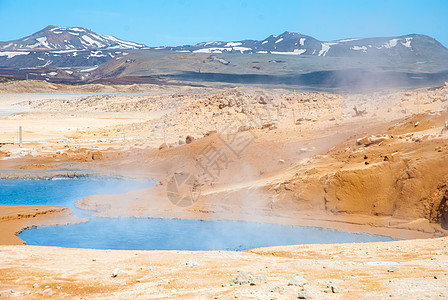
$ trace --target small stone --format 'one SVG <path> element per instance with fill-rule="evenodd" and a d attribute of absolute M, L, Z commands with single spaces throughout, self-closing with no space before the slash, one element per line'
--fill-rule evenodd
<path fill-rule="evenodd" d="M 147 279 L 151 278 L 151 276 L 147 275 L 149 276 L 145 276 L 141 278 L 137 279 L 136 278 L 136 282 L 141 282 Z"/>
<path fill-rule="evenodd" d="M 284 287 L 280 286 L 276 286 L 272 288 L 271 291 L 271 292 L 278 293 L 282 293 L 284 291 Z"/>
<path fill-rule="evenodd" d="M 438 279 L 438 276 L 436 275 L 434 275 L 434 279 Z"/>
<path fill-rule="evenodd" d="M 294 275 L 292 279 L 289 281 L 288 286 L 299 286 L 303 287 L 308 281 L 302 277 L 297 274 L 295 275 Z"/>
<path fill-rule="evenodd" d="M 169 146 L 165 143 L 164 143 L 159 146 L 159 150 L 167 149 L 168 147 Z"/>
<path fill-rule="evenodd" d="M 431 257 L 431 260 L 436 260 L 438 258 L 434 257 Z"/>
<path fill-rule="evenodd" d="M 49 296 L 53 294 L 53 290 L 51 288 L 47 288 L 49 289 L 44 290 L 42 294 L 44 296 Z"/>
<path fill-rule="evenodd" d="M 327 285 L 329 289 L 330 289 L 332 293 L 338 293 L 342 292 L 342 289 L 337 286 L 333 285 Z"/>
<path fill-rule="evenodd" d="M 192 143 L 195 139 L 193 136 L 189 135 L 186 137 L 185 143 L 186 141 L 186 144 L 188 144 Z"/>
<path fill-rule="evenodd" d="M 266 282 L 267 280 L 268 279 L 264 276 L 258 276 L 254 278 L 250 283 L 250 285 L 258 285 Z"/>
<path fill-rule="evenodd" d="M 117 269 L 114 269 L 112 273 L 112 277 L 114 278 L 118 276 L 118 274 L 122 272 L 119 268 L 115 268 Z"/>
<path fill-rule="evenodd" d="M 298 294 L 298 298 L 301 299 L 307 299 L 311 298 L 311 296 L 309 292 L 305 291 L 300 291 Z"/>
<path fill-rule="evenodd" d="M 392 266 L 393 267 L 389 267 L 388 272 L 395 272 L 399 270 L 399 268 L 398 267 Z"/>
<path fill-rule="evenodd" d="M 39 284 L 38 283 L 34 283 L 32 287 L 34 288 L 38 288 L 39 286 Z"/>

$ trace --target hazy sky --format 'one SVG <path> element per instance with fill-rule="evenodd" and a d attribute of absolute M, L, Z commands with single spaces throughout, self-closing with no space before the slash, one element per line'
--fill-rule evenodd
<path fill-rule="evenodd" d="M 119 0 L 74 0 L 70 1 L 60 0 L 0 0 L 0 40 L 4 41 L 27 36 L 49 25 L 86 27 L 100 34 L 110 34 L 122 39 L 143 43 L 149 46 L 175 45 L 192 44 L 204 41 L 222 40 L 229 41 L 248 39 L 263 39 L 272 34 L 280 34 L 285 31 L 298 32 L 323 40 L 332 40 L 350 37 L 362 37 L 393 36 L 414 33 L 426 34 L 435 38 L 448 47 L 448 0 L 282 0 L 151 0 L 145 1 Z"/>

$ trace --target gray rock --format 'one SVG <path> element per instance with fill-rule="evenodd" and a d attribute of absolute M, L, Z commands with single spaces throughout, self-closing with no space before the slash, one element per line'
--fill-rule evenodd
<path fill-rule="evenodd" d="M 298 298 L 301 299 L 307 299 L 311 298 L 311 296 L 309 292 L 305 291 L 302 291 L 298 293 Z"/>
<path fill-rule="evenodd" d="M 258 276 L 254 278 L 250 283 L 250 285 L 258 285 L 266 282 L 267 280 L 268 279 L 264 276 Z"/>
<path fill-rule="evenodd" d="M 342 289 L 339 287 L 335 285 L 328 285 L 328 287 L 331 291 L 333 293 L 338 293 L 342 292 Z"/>
<path fill-rule="evenodd" d="M 49 296 L 53 294 L 53 290 L 51 288 L 47 288 L 47 289 L 43 291 L 42 295 L 45 296 Z"/>
<path fill-rule="evenodd" d="M 250 272 L 240 271 L 236 277 L 234 278 L 233 283 L 235 285 L 242 285 L 251 283 L 254 278 L 254 275 Z"/>
<path fill-rule="evenodd" d="M 297 274 L 295 275 L 294 275 L 292 279 L 289 281 L 288 286 L 299 286 L 303 287 L 308 281 L 302 277 Z"/>
<path fill-rule="evenodd" d="M 389 267 L 388 272 L 395 272 L 399 270 L 399 268 L 398 267 L 392 266 L 393 267 Z"/>
<path fill-rule="evenodd" d="M 122 272 L 119 268 L 117 268 L 113 270 L 112 273 L 112 277 L 114 278 L 118 276 L 118 274 Z"/>

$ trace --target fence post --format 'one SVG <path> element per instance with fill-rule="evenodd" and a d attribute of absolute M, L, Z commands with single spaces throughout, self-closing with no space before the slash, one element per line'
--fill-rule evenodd
<path fill-rule="evenodd" d="M 22 145 L 22 126 L 19 126 L 19 146 L 21 149 Z"/>

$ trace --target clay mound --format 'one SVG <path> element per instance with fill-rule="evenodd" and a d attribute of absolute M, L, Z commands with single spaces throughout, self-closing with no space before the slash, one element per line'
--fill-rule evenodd
<path fill-rule="evenodd" d="M 311 165 L 305 166 L 301 165 L 296 168 L 294 176 L 283 181 L 280 186 L 270 187 L 284 197 L 279 204 L 291 201 L 304 209 L 313 210 L 322 210 L 332 214 L 360 214 L 368 216 L 386 216 L 415 222 L 408 225 L 384 224 L 388 226 L 403 226 L 412 227 L 416 230 L 427 232 L 434 232 L 438 229 L 428 223 L 439 224 L 443 229 L 448 229 L 448 183 L 448 134 L 440 135 L 439 130 L 443 125 L 448 114 L 420 114 L 403 120 L 386 134 L 382 133 L 373 136 L 380 143 L 373 143 L 372 137 L 355 138 L 345 143 L 346 149 L 336 148 L 329 152 L 327 156 L 318 156 Z M 424 135 L 416 139 L 398 137 L 381 139 L 390 135 L 389 132 L 409 135 L 409 131 L 417 132 L 427 130 Z M 414 126 L 415 122 L 420 122 L 421 126 Z"/>
<path fill-rule="evenodd" d="M 401 134 L 417 132 L 423 131 L 434 128 L 434 127 L 438 127 L 442 128 L 444 126 L 444 122 L 448 119 L 448 112 L 443 112 L 439 113 L 424 113 L 416 115 L 413 115 L 407 118 L 393 126 L 389 128 L 389 133 L 394 134 Z"/>

